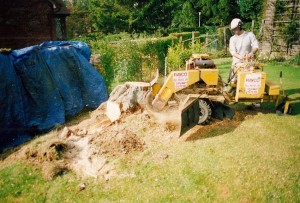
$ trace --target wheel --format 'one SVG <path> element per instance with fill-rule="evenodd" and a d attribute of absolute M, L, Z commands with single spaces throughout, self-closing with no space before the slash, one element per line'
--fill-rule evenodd
<path fill-rule="evenodd" d="M 276 113 L 279 115 L 283 115 L 284 114 L 285 102 L 283 102 L 277 106 L 276 109 Z M 292 106 L 290 105 L 289 104 L 288 109 L 286 114 L 288 115 L 292 114 Z"/>
<path fill-rule="evenodd" d="M 212 113 L 211 107 L 210 106 L 208 102 L 204 100 L 200 99 L 199 102 L 199 108 L 200 110 L 199 115 L 199 119 L 198 123 L 199 125 L 202 124 L 207 124 L 209 121 L 211 117 Z"/>

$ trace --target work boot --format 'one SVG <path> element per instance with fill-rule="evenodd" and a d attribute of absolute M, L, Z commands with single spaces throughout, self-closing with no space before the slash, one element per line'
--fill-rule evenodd
<path fill-rule="evenodd" d="M 234 97 L 236 92 L 236 88 L 232 87 L 230 87 L 229 91 L 228 89 L 228 94 L 232 97 Z"/>
<path fill-rule="evenodd" d="M 257 102 L 253 102 L 252 105 L 254 108 L 260 108 L 261 107 L 261 103 Z"/>

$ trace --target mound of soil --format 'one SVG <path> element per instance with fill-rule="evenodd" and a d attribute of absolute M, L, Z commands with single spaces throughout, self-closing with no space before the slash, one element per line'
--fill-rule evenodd
<path fill-rule="evenodd" d="M 107 117 L 105 103 L 98 108 L 92 112 L 89 119 L 86 119 L 79 123 L 71 126 L 67 126 L 56 130 L 37 138 L 29 143 L 24 145 L 16 152 L 7 157 L 4 161 L 11 162 L 18 160 L 24 160 L 43 168 L 44 175 L 46 179 L 51 179 L 70 170 L 81 176 L 101 177 L 108 179 L 115 175 L 115 160 L 122 156 L 126 156 L 134 152 L 143 152 L 147 147 L 152 145 L 153 139 L 160 137 L 164 139 L 176 135 L 179 127 L 169 122 L 158 121 L 155 117 L 149 115 L 147 112 L 137 108 L 132 112 L 125 112 L 118 121 L 111 123 Z"/>

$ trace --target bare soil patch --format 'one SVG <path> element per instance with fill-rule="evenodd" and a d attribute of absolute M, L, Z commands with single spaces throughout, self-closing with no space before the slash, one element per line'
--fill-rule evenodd
<path fill-rule="evenodd" d="M 81 176 L 101 177 L 108 179 L 114 175 L 115 161 L 120 157 L 125 156 L 134 152 L 143 152 L 147 147 L 152 145 L 154 140 L 159 139 L 163 142 L 163 139 L 168 139 L 173 136 L 177 129 L 172 122 L 167 122 L 157 121 L 156 118 L 137 108 L 134 112 L 124 113 L 118 121 L 111 123 L 108 119 L 105 113 L 105 103 L 92 112 L 89 119 L 84 120 L 78 124 L 57 129 L 34 140 L 22 146 L 21 148 L 4 159 L 2 164 L 6 164 L 11 163 L 17 160 L 23 160 L 38 166 L 42 168 L 46 179 L 51 179 L 68 171 L 72 171 Z"/>

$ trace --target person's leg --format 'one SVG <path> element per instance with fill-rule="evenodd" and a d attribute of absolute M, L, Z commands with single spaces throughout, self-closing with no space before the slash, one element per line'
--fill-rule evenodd
<path fill-rule="evenodd" d="M 236 86 L 237 78 L 235 70 L 235 66 L 232 66 L 229 72 L 228 82 L 229 86 L 228 93 L 230 93 L 234 95 L 236 90 Z"/>

